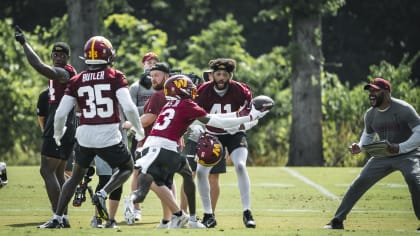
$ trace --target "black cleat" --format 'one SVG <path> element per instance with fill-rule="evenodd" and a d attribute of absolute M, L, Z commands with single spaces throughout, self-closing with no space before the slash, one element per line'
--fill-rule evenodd
<path fill-rule="evenodd" d="M 343 221 L 340 220 L 336 218 L 333 218 L 329 223 L 324 226 L 324 229 L 344 229 Z"/>
<path fill-rule="evenodd" d="M 65 218 L 63 218 L 63 222 L 62 225 L 63 223 L 63 228 L 71 228 L 71 226 L 69 222 L 69 219 Z"/>
<path fill-rule="evenodd" d="M 250 210 L 247 210 L 243 212 L 243 219 L 244 225 L 248 228 L 255 228 L 256 226 L 255 222 L 253 218 L 252 214 Z"/>
<path fill-rule="evenodd" d="M 107 220 L 109 220 L 109 215 L 107 211 L 106 204 L 106 198 L 104 198 L 98 191 L 92 198 L 92 202 L 94 206 L 95 204 L 99 217 L 102 219 L 106 221 Z"/>
<path fill-rule="evenodd" d="M 217 224 L 215 217 L 215 215 L 213 214 L 209 214 L 205 213 L 203 218 L 202 223 L 207 228 L 214 228 Z"/>
<path fill-rule="evenodd" d="M 52 219 L 43 224 L 38 226 L 38 228 L 43 228 L 41 229 L 50 228 L 64 228 L 64 225 L 61 223 L 56 219 Z"/>

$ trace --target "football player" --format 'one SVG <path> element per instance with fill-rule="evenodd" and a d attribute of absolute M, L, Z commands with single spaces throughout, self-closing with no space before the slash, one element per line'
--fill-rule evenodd
<path fill-rule="evenodd" d="M 19 26 L 15 26 L 15 38 L 22 46 L 27 59 L 30 64 L 37 72 L 45 77 L 48 81 L 49 94 L 48 99 L 49 106 L 47 119 L 43 131 L 43 138 L 41 152 L 41 157 L 40 172 L 45 184 L 47 193 L 53 212 L 57 209 L 58 200 L 61 189 L 65 181 L 64 171 L 66 167 L 66 162 L 72 154 L 75 141 L 74 135 L 76 127 L 75 114 L 73 109 L 68 113 L 67 121 L 65 125 L 67 128 L 62 140 L 62 146 L 58 147 L 53 138 L 54 128 L 54 117 L 57 108 L 63 96 L 66 85 L 70 78 L 76 74 L 76 70 L 72 65 L 68 64 L 70 57 L 70 48 L 65 42 L 56 42 L 53 46 L 51 52 L 51 59 L 54 65 L 50 66 L 43 62 L 27 41 L 23 32 Z M 65 210 L 65 214 L 64 227 L 70 227 L 67 217 L 67 210 Z"/>
<path fill-rule="evenodd" d="M 80 124 L 77 129 L 76 135 L 78 146 L 76 150 L 75 161 L 72 177 L 65 183 L 61 192 L 57 209 L 51 220 L 45 223 L 42 228 L 63 228 L 62 218 L 64 210 L 68 204 L 77 186 L 85 175 L 95 155 L 99 156 L 112 168 L 119 168 L 101 190 L 95 193 L 92 200 L 101 218 L 105 220 L 109 219 L 105 201 L 110 193 L 122 185 L 129 177 L 133 170 L 133 161 L 126 146 L 122 141 L 122 136 L 119 129 L 120 121 L 119 103 L 122 107 L 126 117 L 131 122 L 136 133 L 137 140 L 143 139 L 143 129 L 140 123 L 137 108 L 130 98 L 127 81 L 123 73 L 111 67 L 115 56 L 115 52 L 110 41 L 103 36 L 94 36 L 87 41 L 84 47 L 84 59 L 88 69 L 75 76 L 70 80 L 64 96 L 57 110 L 54 120 L 54 139 L 60 147 L 65 128 L 66 116 L 76 103 L 81 111 Z"/>
<path fill-rule="evenodd" d="M 209 65 L 212 71 L 211 75 L 214 80 L 206 82 L 200 86 L 197 92 L 198 96 L 196 100 L 197 104 L 203 108 L 206 112 L 213 114 L 228 114 L 238 110 L 243 106 L 249 105 L 252 99 L 252 93 L 250 88 L 245 84 L 233 80 L 233 76 L 236 66 L 236 61 L 228 58 L 219 58 L 210 61 Z M 209 133 L 217 136 L 221 143 L 227 150 L 235 168 L 239 187 L 243 211 L 243 221 L 246 227 L 255 229 L 256 225 L 250 210 L 250 182 L 246 166 L 246 162 L 248 154 L 246 135 L 245 130 L 233 129 L 221 129 L 213 127 L 208 124 L 206 128 Z M 210 194 L 209 178 L 209 174 L 212 169 L 217 169 L 219 173 L 226 173 L 226 160 L 224 159 L 213 167 L 208 167 L 198 164 L 197 169 L 197 174 L 198 188 L 204 210 L 203 222 L 208 228 L 215 227 L 217 223 L 214 214 L 215 205 L 219 194 Z M 212 200 L 214 205 L 212 208 Z"/>
<path fill-rule="evenodd" d="M 247 122 L 261 118 L 269 111 L 261 112 L 252 107 L 248 114 L 238 118 L 236 112 L 221 114 L 209 114 L 192 100 L 196 97 L 196 87 L 190 79 L 184 75 L 174 75 L 165 82 L 164 89 L 164 95 L 166 96 L 167 102 L 161 111 L 148 137 L 145 142 L 141 151 L 141 157 L 136 162 L 135 166 L 141 170 L 138 177 L 138 186 L 137 190 L 131 193 L 131 199 L 135 202 L 143 202 L 153 182 L 157 185 L 155 192 L 164 204 L 169 207 L 173 215 L 171 219 L 170 228 L 180 228 L 188 222 L 189 218 L 187 214 L 181 210 L 170 190 L 173 182 L 174 173 L 178 171 L 184 165 L 185 159 L 180 155 L 178 141 L 182 136 L 190 125 L 196 120 L 213 127 L 224 128 L 234 127 Z"/>

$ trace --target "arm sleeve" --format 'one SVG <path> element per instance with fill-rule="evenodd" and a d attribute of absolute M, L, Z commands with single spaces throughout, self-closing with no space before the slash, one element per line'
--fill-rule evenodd
<path fill-rule="evenodd" d="M 364 129 L 360 138 L 360 140 L 358 144 L 358 145 L 362 150 L 363 145 L 369 144 L 373 141 L 376 134 L 377 133 L 374 133 L 368 134 L 366 130 L 367 129 Z"/>
<path fill-rule="evenodd" d="M 76 100 L 75 98 L 68 95 L 64 95 L 56 111 L 54 119 L 54 137 L 61 137 L 63 134 L 64 128 L 66 121 L 68 113 L 70 112 L 74 105 Z"/>
<path fill-rule="evenodd" d="M 140 122 L 139 114 L 137 108 L 131 99 L 128 88 L 124 87 L 122 87 L 116 91 L 116 95 L 119 102 L 123 110 L 128 121 L 130 121 L 134 130 L 137 134 L 144 134 L 144 132 Z"/>
<path fill-rule="evenodd" d="M 237 126 L 243 123 L 245 123 L 251 121 L 251 117 L 249 116 L 237 117 L 233 118 L 229 118 L 224 116 L 220 114 L 208 114 L 209 120 L 207 123 L 207 125 L 212 126 L 218 128 L 229 128 Z M 224 113 L 224 115 L 226 114 L 230 114 L 228 113 Z M 234 115 L 236 116 L 235 112 Z"/>
<path fill-rule="evenodd" d="M 412 130 L 413 132 L 412 134 L 406 141 L 399 144 L 399 153 L 406 153 L 413 150 L 418 147 L 420 146 L 420 125 L 416 125 Z"/>

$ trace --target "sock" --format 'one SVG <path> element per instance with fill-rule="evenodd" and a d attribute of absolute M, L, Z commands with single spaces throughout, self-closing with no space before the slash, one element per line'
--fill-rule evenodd
<path fill-rule="evenodd" d="M 55 219 L 60 223 L 64 222 L 63 221 L 63 216 L 60 216 L 56 214 L 54 214 L 53 217 L 53 219 Z"/>
<path fill-rule="evenodd" d="M 242 205 L 243 210 L 250 209 L 250 182 L 248 174 L 246 167 L 246 160 L 248 153 L 247 149 L 245 148 L 237 148 L 231 153 L 230 157 L 235 167 L 238 183 Z"/>
<path fill-rule="evenodd" d="M 182 211 L 181 211 L 174 213 L 174 215 L 178 217 L 182 216 Z"/>
<path fill-rule="evenodd" d="M 167 224 L 171 221 L 163 219 L 162 219 L 161 222 L 163 224 Z"/>
<path fill-rule="evenodd" d="M 189 220 L 193 222 L 197 222 L 197 218 L 195 214 L 194 215 L 190 215 L 190 219 Z"/>

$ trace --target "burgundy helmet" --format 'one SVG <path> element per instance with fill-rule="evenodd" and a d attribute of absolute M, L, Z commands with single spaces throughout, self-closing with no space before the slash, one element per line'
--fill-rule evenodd
<path fill-rule="evenodd" d="M 113 61 L 115 57 L 115 51 L 110 41 L 104 37 L 102 36 L 94 36 L 89 39 L 86 43 L 84 47 L 84 54 L 85 64 L 89 65 L 112 64 Z"/>
<path fill-rule="evenodd" d="M 167 99 L 189 99 L 189 98 L 193 99 L 196 97 L 197 93 L 195 84 L 192 82 L 190 78 L 184 75 L 175 75 L 173 76 L 172 76 L 165 82 L 164 87 L 164 93 Z"/>
<path fill-rule="evenodd" d="M 220 141 L 216 137 L 212 135 L 207 133 L 203 133 L 199 138 L 197 143 L 198 143 L 197 155 L 198 157 L 198 163 L 204 166 L 209 167 L 216 165 L 223 157 L 223 147 Z"/>

